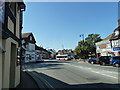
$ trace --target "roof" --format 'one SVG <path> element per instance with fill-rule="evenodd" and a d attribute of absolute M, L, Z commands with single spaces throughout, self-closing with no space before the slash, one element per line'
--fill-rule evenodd
<path fill-rule="evenodd" d="M 52 53 L 47 50 L 43 48 L 36 45 L 35 46 L 35 50 L 42 50 L 51 54 Z"/>
<path fill-rule="evenodd" d="M 115 32 L 116 31 L 120 31 L 120 26 L 119 26 L 113 31 Z"/>
<path fill-rule="evenodd" d="M 109 40 L 115 35 L 111 34 L 109 36 L 102 40 L 102 41 L 107 40 Z"/>
<path fill-rule="evenodd" d="M 26 38 L 33 33 L 22 33 L 22 38 Z"/>
<path fill-rule="evenodd" d="M 38 50 L 43 50 L 43 48 L 38 46 L 35 44 L 35 49 Z"/>

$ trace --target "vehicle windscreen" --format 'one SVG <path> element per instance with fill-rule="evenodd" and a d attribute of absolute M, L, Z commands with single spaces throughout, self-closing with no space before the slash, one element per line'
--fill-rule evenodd
<path fill-rule="evenodd" d="M 120 57 L 113 57 L 114 60 L 120 60 Z"/>
<path fill-rule="evenodd" d="M 100 57 L 100 59 L 110 59 L 110 57 Z"/>
<path fill-rule="evenodd" d="M 97 58 L 90 58 L 93 60 L 99 59 Z"/>
<path fill-rule="evenodd" d="M 67 58 L 67 56 L 57 56 L 57 58 Z"/>

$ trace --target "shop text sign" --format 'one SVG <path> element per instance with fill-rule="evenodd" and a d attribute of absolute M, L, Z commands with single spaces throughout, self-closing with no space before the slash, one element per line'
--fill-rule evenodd
<path fill-rule="evenodd" d="M 120 47 L 115 47 L 114 46 L 113 51 L 120 51 Z"/>

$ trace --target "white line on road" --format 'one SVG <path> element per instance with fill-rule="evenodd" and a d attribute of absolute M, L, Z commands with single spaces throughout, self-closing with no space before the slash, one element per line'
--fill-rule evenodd
<path fill-rule="evenodd" d="M 98 73 L 102 75 L 107 76 L 113 78 L 118 79 L 118 77 L 111 76 L 106 74 L 103 74 L 99 72 L 93 71 L 90 72 Z"/>
<path fill-rule="evenodd" d="M 102 75 L 116 79 L 118 79 L 118 77 L 116 77 L 105 74 L 102 73 L 97 71 L 90 71 L 101 75 Z M 79 68 L 86 70 L 90 69 L 92 68 L 86 68 L 81 66 L 77 66 L 69 64 L 66 65 L 69 65 Z M 109 70 L 108 72 L 110 72 Z M 117 74 L 116 72 L 115 74 Z M 105 70 L 104 69 L 104 71 L 105 71 Z M 111 73 L 112 73 L 112 72 L 111 71 Z"/>

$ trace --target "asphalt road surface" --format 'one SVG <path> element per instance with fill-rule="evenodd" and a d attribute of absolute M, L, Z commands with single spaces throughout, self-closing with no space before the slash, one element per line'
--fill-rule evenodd
<path fill-rule="evenodd" d="M 44 62 L 40 63 L 32 63 L 24 65 L 24 66 L 28 71 L 33 73 L 38 77 L 40 77 L 43 82 L 47 84 L 49 88 L 118 88 L 119 86 L 119 78 L 118 80 L 119 74 L 119 68 L 107 65 L 105 66 L 101 66 L 97 64 L 95 64 L 93 65 L 86 62 L 86 63 L 81 61 L 77 62 L 73 61 L 67 61 L 49 60 L 45 60 Z"/>

